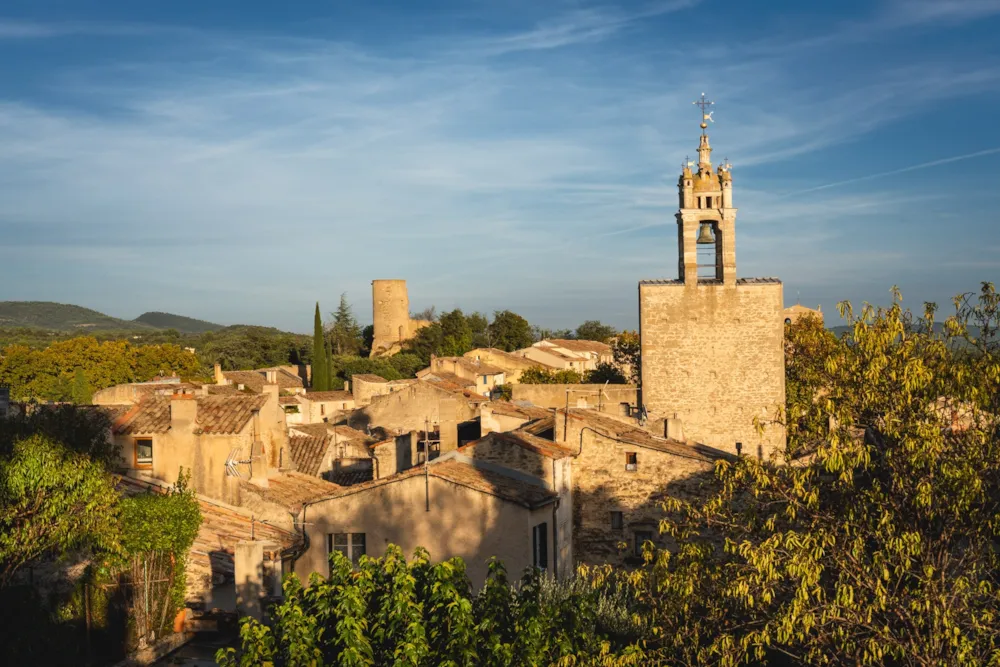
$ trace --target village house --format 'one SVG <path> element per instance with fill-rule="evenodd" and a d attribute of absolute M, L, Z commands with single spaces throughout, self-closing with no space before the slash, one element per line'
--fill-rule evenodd
<path fill-rule="evenodd" d="M 469 440 L 479 437 L 478 417 L 480 404 L 487 402 L 486 398 L 454 383 L 428 375 L 388 394 L 371 397 L 369 405 L 355 410 L 347 418 L 347 425 L 366 432 L 377 427 L 396 433 L 413 431 L 436 430 L 443 424 L 455 424 L 445 429 L 448 437 L 452 437 L 452 432 L 461 429 L 466 435 L 462 438 Z"/>
<path fill-rule="evenodd" d="M 513 402 L 501 401 L 494 401 L 480 405 L 480 430 L 483 437 L 492 432 L 506 432 L 515 430 L 529 422 L 549 417 L 553 414 L 551 410 L 530 405 L 521 405 Z"/>
<path fill-rule="evenodd" d="M 519 355 L 494 348 L 476 348 L 462 355 L 467 358 L 477 360 L 503 370 L 506 383 L 518 383 L 522 373 L 528 369 L 545 365 L 539 362 L 531 360 Z"/>
<path fill-rule="evenodd" d="M 334 492 L 326 497 L 305 503 L 299 518 L 307 537 L 308 548 L 294 563 L 294 570 L 304 581 L 313 572 L 329 574 L 329 555 L 338 550 L 356 563 L 363 554 L 379 558 L 389 544 L 399 545 L 409 557 L 417 547 L 425 547 L 434 561 L 457 556 L 463 559 L 473 586 L 481 586 L 486 578 L 489 558 L 500 558 L 512 574 L 532 565 L 556 573 L 558 548 L 552 530 L 557 520 L 558 494 L 536 478 L 500 466 L 482 465 L 453 453 L 422 466 Z"/>
<path fill-rule="evenodd" d="M 710 447 L 674 438 L 658 437 L 643 429 L 633 419 L 616 417 L 588 409 L 557 409 L 555 416 L 555 444 L 573 451 L 571 477 L 573 485 L 573 553 L 577 563 L 596 564 L 605 563 L 626 564 L 639 562 L 644 542 L 651 542 L 657 546 L 667 546 L 658 529 L 658 523 L 664 514 L 660 505 L 666 497 L 693 497 L 698 494 L 700 484 L 711 475 L 717 460 L 736 458 L 729 453 Z M 680 431 L 680 424 L 670 423 L 671 436 Z M 624 551 L 618 547 L 622 543 L 628 546 Z"/>
<path fill-rule="evenodd" d="M 242 477 L 265 480 L 269 469 L 278 467 L 287 447 L 287 436 L 284 414 L 278 402 L 279 385 L 264 384 L 262 394 L 204 395 L 204 389 L 198 393 L 175 393 L 168 396 L 153 394 L 124 410 L 118 408 L 110 437 L 119 446 L 122 464 L 128 475 L 175 483 L 181 468 L 190 473 L 192 486 L 199 493 L 235 505 L 240 505 L 238 480 Z"/>
<path fill-rule="evenodd" d="M 798 304 L 783 309 L 783 322 L 786 324 L 793 324 L 806 317 L 812 317 L 818 319 L 821 324 L 824 320 L 822 311 L 819 305 L 816 310 Z"/>
<path fill-rule="evenodd" d="M 356 374 L 351 376 L 349 387 L 355 401 L 355 406 L 359 408 L 371 405 L 372 397 L 386 395 L 404 388 L 414 383 L 415 379 L 406 379 L 389 381 L 375 374 Z"/>
<path fill-rule="evenodd" d="M 417 378 L 424 378 L 433 376 L 440 380 L 448 381 L 470 391 L 488 397 L 497 386 L 504 384 L 505 373 L 503 369 L 489 364 L 480 360 L 466 357 L 437 357 L 432 354 L 429 367 L 417 372 Z"/>
<path fill-rule="evenodd" d="M 538 347 L 533 345 L 526 348 L 517 350 L 513 353 L 531 361 L 533 365 L 542 367 L 548 370 L 570 370 L 582 374 L 586 371 L 589 360 L 587 357 L 562 348 L 554 347 Z"/>

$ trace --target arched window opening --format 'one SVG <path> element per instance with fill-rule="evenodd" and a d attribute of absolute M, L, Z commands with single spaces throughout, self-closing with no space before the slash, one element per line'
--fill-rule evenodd
<path fill-rule="evenodd" d="M 700 225 L 696 242 L 697 264 L 697 275 L 700 280 L 714 280 L 722 278 L 719 260 L 721 253 L 721 247 L 718 223 L 710 221 L 702 221 Z"/>

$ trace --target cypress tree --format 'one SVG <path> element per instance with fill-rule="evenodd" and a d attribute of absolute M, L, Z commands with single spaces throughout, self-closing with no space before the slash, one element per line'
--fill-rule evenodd
<path fill-rule="evenodd" d="M 332 356 L 332 347 L 328 339 L 326 342 L 326 360 L 327 382 L 327 390 L 332 390 L 334 387 L 334 378 L 335 374 Z"/>
<path fill-rule="evenodd" d="M 312 389 L 316 391 L 325 391 L 329 389 L 329 370 L 327 366 L 328 359 L 327 354 L 322 320 L 318 303 L 317 301 L 315 312 L 314 327 L 313 354 L 311 371 Z"/>

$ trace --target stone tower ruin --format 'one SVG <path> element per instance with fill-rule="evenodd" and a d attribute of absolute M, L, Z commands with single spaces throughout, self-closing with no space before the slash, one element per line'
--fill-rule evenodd
<path fill-rule="evenodd" d="M 679 209 L 676 215 L 678 234 L 678 279 L 644 280 L 638 285 L 641 353 L 640 400 L 651 419 L 679 418 L 686 438 L 730 452 L 766 456 L 785 446 L 784 428 L 771 424 L 759 436 L 753 420 L 769 421 L 785 402 L 783 334 L 783 298 L 781 281 L 775 278 L 737 278 L 736 268 L 735 225 L 737 210 L 733 205 L 731 165 L 726 163 L 713 170 L 707 124 L 712 115 L 705 112 L 710 103 L 701 96 L 702 118 L 697 170 L 688 162 L 684 163 L 679 181 Z"/>
<path fill-rule="evenodd" d="M 373 311 L 373 335 L 372 356 L 390 356 L 400 351 L 402 343 L 413 337 L 417 330 L 431 323 L 423 320 L 410 319 L 408 294 L 405 280 L 392 280 L 382 279 L 372 281 Z"/>

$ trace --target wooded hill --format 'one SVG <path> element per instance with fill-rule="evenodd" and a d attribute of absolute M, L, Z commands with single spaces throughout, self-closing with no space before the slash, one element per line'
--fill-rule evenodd
<path fill-rule="evenodd" d="M 0 305 L 0 328 L 25 328 L 78 333 L 124 331 L 130 332 L 157 329 L 173 329 L 181 333 L 201 333 L 222 329 L 223 326 L 202 320 L 168 313 L 152 311 L 143 314 L 134 320 L 119 319 L 78 305 L 33 301 L 2 301 Z"/>

